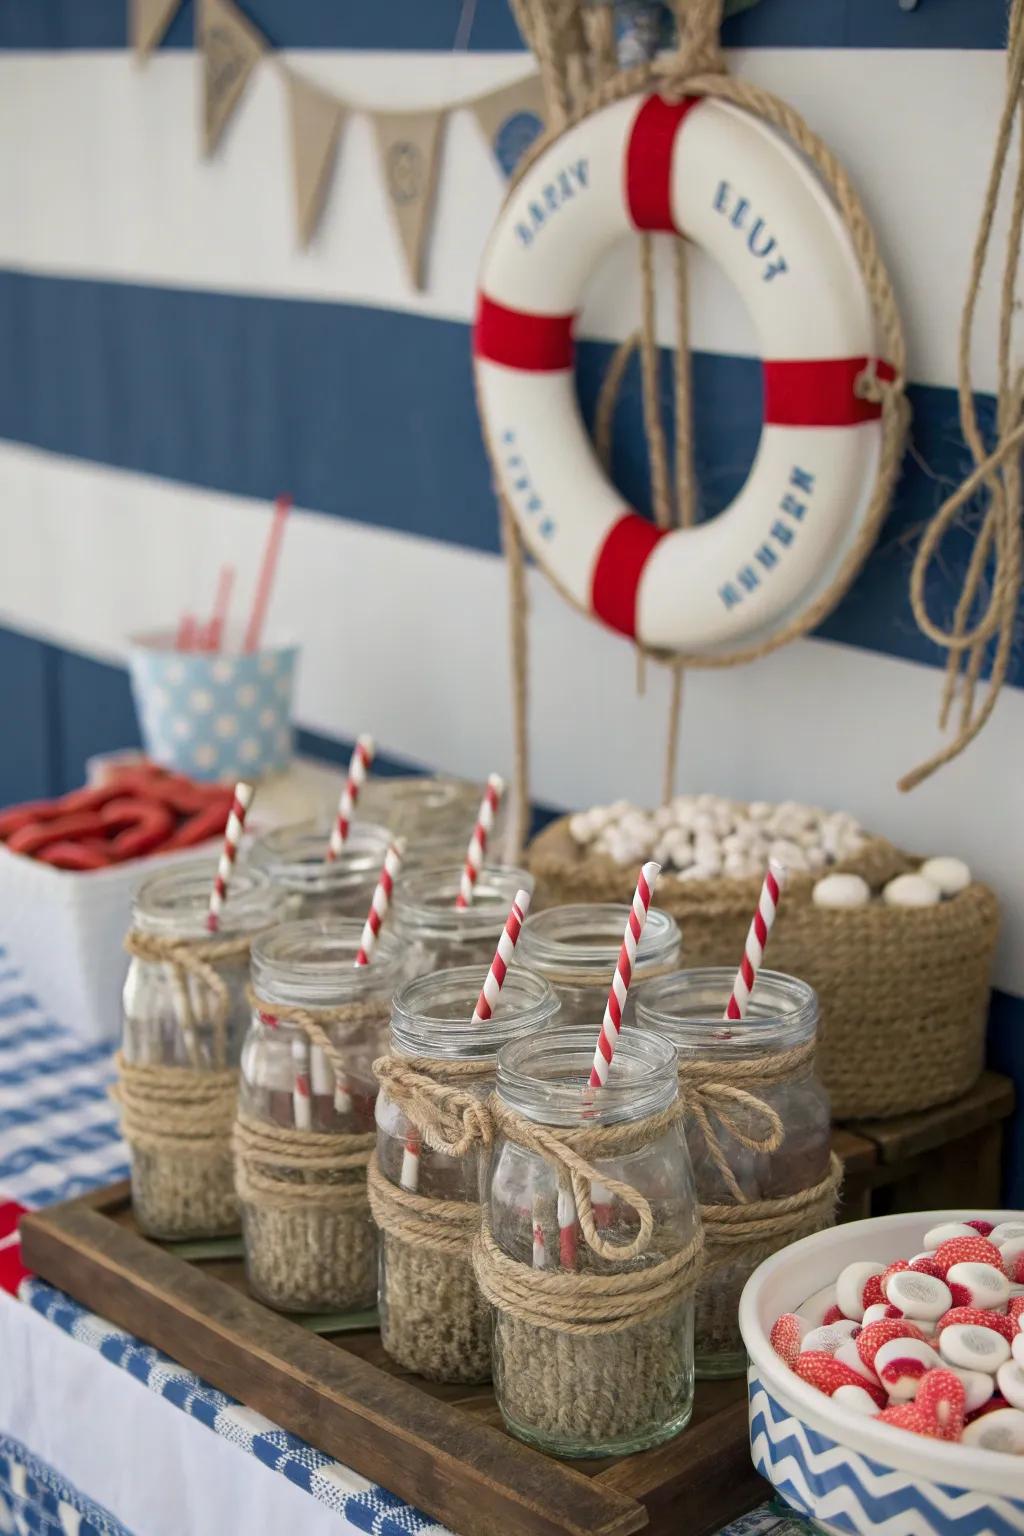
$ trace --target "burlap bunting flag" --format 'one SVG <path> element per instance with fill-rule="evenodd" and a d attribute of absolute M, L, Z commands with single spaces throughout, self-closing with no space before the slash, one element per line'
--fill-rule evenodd
<path fill-rule="evenodd" d="M 252 72 L 265 50 L 263 38 L 230 0 L 200 0 L 198 15 L 203 84 L 203 137 L 204 153 L 209 155 L 215 148 L 227 123 L 239 102 Z"/>
<path fill-rule="evenodd" d="M 297 227 L 301 246 L 308 245 L 316 229 L 325 203 L 329 180 L 345 108 L 339 99 L 286 70 Z"/>
<path fill-rule="evenodd" d="M 129 0 L 129 33 L 132 45 L 138 58 L 145 59 L 161 42 L 171 22 L 181 5 L 182 0 Z"/>
<path fill-rule="evenodd" d="M 428 111 L 397 113 L 371 112 L 380 155 L 386 191 L 398 226 L 412 284 L 422 290 L 425 241 L 436 185 L 440 130 L 446 114 L 443 109 Z"/>
<path fill-rule="evenodd" d="M 540 74 L 533 74 L 510 85 L 485 94 L 468 104 L 476 116 L 485 138 L 506 178 L 511 177 L 519 160 L 545 126 L 543 89 Z"/>

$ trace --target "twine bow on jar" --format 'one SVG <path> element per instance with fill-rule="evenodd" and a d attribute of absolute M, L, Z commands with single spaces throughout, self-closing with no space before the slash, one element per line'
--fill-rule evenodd
<path fill-rule="evenodd" d="M 487 1105 L 459 1083 L 473 1083 L 494 1075 L 493 1061 L 468 1061 L 387 1055 L 373 1062 L 373 1071 L 388 1098 L 418 1130 L 426 1144 L 439 1153 L 454 1158 L 465 1156 L 474 1147 L 491 1147 L 494 1131 L 493 1122 Z"/>
<path fill-rule="evenodd" d="M 539 1124 L 520 1115 L 493 1095 L 488 1104 L 497 1130 L 510 1142 L 540 1157 L 556 1170 L 560 1184 L 571 1189 L 584 1239 L 593 1253 L 609 1262 L 625 1262 L 647 1253 L 654 1230 L 654 1217 L 649 1200 L 633 1186 L 597 1169 L 592 1160 L 618 1157 L 649 1145 L 681 1118 L 685 1107 L 677 1100 L 661 1112 L 637 1120 L 613 1125 L 594 1125 L 559 1128 Z M 615 1243 L 601 1236 L 596 1225 L 592 1208 L 591 1185 L 597 1182 L 637 1214 L 640 1229 L 629 1243 Z"/>
<path fill-rule="evenodd" d="M 226 1023 L 231 1001 L 227 985 L 215 968 L 216 962 L 243 957 L 249 954 L 252 935 L 193 940 L 167 937 L 133 928 L 125 937 L 124 946 L 128 954 L 147 963 L 167 965 L 171 979 L 179 1021 L 192 1067 L 202 1067 L 197 1030 L 197 1023 L 210 1024 L 212 1033 L 214 1063 L 224 1069 L 227 1059 Z M 202 1019 L 197 1020 L 188 983 L 190 977 L 208 996 Z"/>

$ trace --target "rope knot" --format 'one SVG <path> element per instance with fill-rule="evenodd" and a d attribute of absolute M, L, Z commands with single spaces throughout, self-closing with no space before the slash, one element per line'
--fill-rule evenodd
<path fill-rule="evenodd" d="M 373 1063 L 374 1074 L 390 1100 L 419 1131 L 427 1145 L 439 1153 L 455 1158 L 464 1156 L 475 1147 L 491 1147 L 494 1135 L 494 1126 L 487 1104 L 473 1093 L 457 1086 L 457 1080 L 490 1077 L 494 1072 L 493 1062 L 461 1062 L 427 1058 L 408 1058 L 389 1055 L 380 1058 Z"/>

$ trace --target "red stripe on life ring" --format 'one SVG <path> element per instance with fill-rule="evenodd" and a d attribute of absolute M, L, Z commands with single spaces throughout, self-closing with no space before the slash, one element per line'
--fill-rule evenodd
<path fill-rule="evenodd" d="M 669 530 L 659 528 L 634 512 L 628 512 L 612 526 L 598 554 L 592 579 L 591 604 L 593 612 L 612 628 L 631 637 L 636 633 L 637 592 L 643 569 L 654 548 Z"/>
<path fill-rule="evenodd" d="M 630 219 L 637 229 L 682 233 L 673 221 L 671 195 L 672 158 L 676 135 L 687 114 L 704 99 L 700 97 L 687 97 L 678 102 L 669 102 L 655 94 L 645 100 L 634 120 L 626 152 L 625 171 L 625 196 Z"/>
<path fill-rule="evenodd" d="M 881 413 L 881 404 L 859 397 L 855 390 L 856 380 L 869 365 L 869 358 L 862 356 L 850 358 L 772 361 L 766 359 L 763 364 L 763 400 L 764 422 L 771 425 L 824 427 L 851 426 L 877 419 Z M 895 375 L 889 364 L 878 360 L 875 366 L 878 379 L 891 382 Z"/>
<path fill-rule="evenodd" d="M 508 308 L 480 293 L 474 332 L 474 353 L 479 358 L 515 369 L 533 372 L 559 371 L 571 368 L 575 359 L 572 331 L 575 315 L 544 315 Z"/>

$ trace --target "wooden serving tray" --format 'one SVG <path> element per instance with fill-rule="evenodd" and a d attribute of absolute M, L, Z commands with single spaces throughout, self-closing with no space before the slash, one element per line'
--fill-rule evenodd
<path fill-rule="evenodd" d="M 164 1351 L 187 1368 L 366 1477 L 381 1484 L 463 1536 L 621 1536 L 647 1527 L 654 1536 L 708 1536 L 765 1498 L 766 1486 L 752 1469 L 748 1444 L 745 1381 L 699 1382 L 693 1421 L 677 1439 L 648 1452 L 608 1460 L 561 1462 L 528 1447 L 505 1433 L 491 1387 L 442 1386 L 401 1371 L 384 1354 L 376 1329 L 321 1337 L 254 1300 L 247 1292 L 241 1259 L 188 1262 L 141 1236 L 134 1222 L 128 1182 L 24 1217 L 21 1227 L 24 1263 L 85 1305 Z"/>

